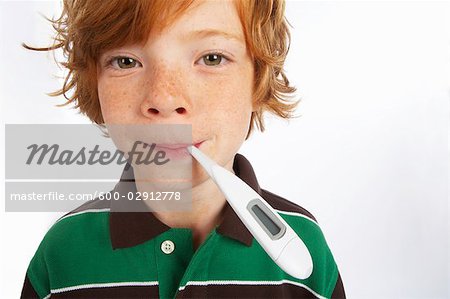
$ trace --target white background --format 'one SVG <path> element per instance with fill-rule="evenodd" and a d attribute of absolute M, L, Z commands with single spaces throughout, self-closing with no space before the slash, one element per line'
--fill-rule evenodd
<path fill-rule="evenodd" d="M 287 122 L 268 116 L 266 132 L 256 134 L 239 150 L 253 164 L 261 186 L 303 206 L 316 216 L 338 264 L 349 298 L 449 298 L 449 274 L 448 141 L 450 82 L 450 15 L 448 2 L 392 2 L 290 1 L 287 5 L 287 16 L 292 26 L 292 44 L 286 67 L 290 80 L 298 89 L 297 96 L 303 99 L 296 113 L 302 117 Z M 63 103 L 62 98 L 52 98 L 44 94 L 59 88 L 63 81 L 52 76 L 62 74 L 55 66 L 50 54 L 27 51 L 20 47 L 21 42 L 44 46 L 50 43 L 51 27 L 37 12 L 50 16 L 58 16 L 59 2 L 1 1 L 0 6 L 0 101 L 2 128 L 4 123 L 88 123 L 87 119 L 67 107 L 59 108 L 54 105 Z M 1 210 L 1 298 L 15 298 L 19 296 L 27 266 L 39 243 L 50 226 L 61 214 L 57 213 L 5 213 L 3 200 Z M 4 169 L 4 128 L 1 132 L 0 168 Z M 4 195 L 3 182 L 0 191 Z"/>

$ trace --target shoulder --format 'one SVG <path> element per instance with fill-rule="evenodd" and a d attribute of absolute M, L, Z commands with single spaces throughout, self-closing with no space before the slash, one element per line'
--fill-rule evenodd
<path fill-rule="evenodd" d="M 308 248 L 316 253 L 319 253 L 327 255 L 332 259 L 331 253 L 330 251 L 324 235 L 315 217 L 307 210 L 299 205 L 265 189 L 261 189 L 261 195 L 272 207 L 292 228 L 307 245 L 309 244 Z"/>
<path fill-rule="evenodd" d="M 39 297 L 46 297 L 50 292 L 50 281 L 57 281 L 58 277 L 61 273 L 68 274 L 75 265 L 79 264 L 80 255 L 87 256 L 94 250 L 106 248 L 109 243 L 109 235 L 105 233 L 109 231 L 109 210 L 108 203 L 102 202 L 99 198 L 82 205 L 66 214 L 57 220 L 47 232 L 38 247 L 28 267 L 26 275 L 26 281 L 30 282 L 24 289 L 31 290 L 36 293 Z"/>
<path fill-rule="evenodd" d="M 301 217 L 305 217 L 317 224 L 317 220 L 309 211 L 295 203 L 267 190 L 261 188 L 262 197 L 276 210 L 280 213 L 295 215 Z"/>
<path fill-rule="evenodd" d="M 90 201 L 67 213 L 58 219 L 47 232 L 42 241 L 46 249 L 55 248 L 68 247 L 67 249 L 76 242 L 87 242 L 92 241 L 92 238 L 100 238 L 108 230 L 109 222 L 109 212 L 110 210 L 108 201 L 101 200 L 97 199 Z"/>
<path fill-rule="evenodd" d="M 50 228 L 45 235 L 40 244 L 36 253 L 37 256 L 41 255 L 48 261 L 53 261 L 68 257 L 73 252 L 80 249 L 81 245 L 85 246 L 91 243 L 98 243 L 99 238 L 105 239 L 106 233 L 109 229 L 109 206 L 103 201 L 96 199 L 82 205 L 59 218 Z"/>
<path fill-rule="evenodd" d="M 305 243 L 310 243 L 311 247 L 310 249 L 317 253 L 318 252 L 328 255 L 332 259 L 331 253 L 330 251 L 324 235 L 315 217 L 307 210 L 299 205 L 265 189 L 261 189 L 261 195 L 284 220 L 286 221 Z"/>
<path fill-rule="evenodd" d="M 265 189 L 261 189 L 261 195 L 272 207 L 291 227 L 305 243 L 311 243 L 312 249 L 315 252 L 320 252 L 324 253 L 327 252 L 331 255 L 329 248 L 324 235 L 315 217 L 306 209 L 295 203 Z"/>

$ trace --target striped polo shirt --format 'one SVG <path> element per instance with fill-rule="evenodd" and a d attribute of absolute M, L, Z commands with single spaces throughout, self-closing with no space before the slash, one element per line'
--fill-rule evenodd
<path fill-rule="evenodd" d="M 302 280 L 292 277 L 277 266 L 251 234 L 228 203 L 224 207 L 224 216 L 222 222 L 212 230 L 197 250 L 193 250 L 193 236 L 190 228 L 172 228 L 163 223 L 152 212 L 111 212 L 110 201 L 96 199 L 85 204 L 63 216 L 52 226 L 43 239 L 29 265 L 20 298 L 345 298 L 343 284 L 335 261 L 321 230 L 313 216 L 303 208 L 275 194 L 260 188 L 251 164 L 242 154 L 235 154 L 233 171 L 244 181 L 264 198 L 294 230 L 304 242 L 312 255 L 313 271 L 309 278 Z M 123 175 L 112 192 L 128 192 Z"/>

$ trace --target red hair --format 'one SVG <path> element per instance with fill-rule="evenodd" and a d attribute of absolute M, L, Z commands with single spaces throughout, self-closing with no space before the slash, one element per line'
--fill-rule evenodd
<path fill-rule="evenodd" d="M 153 28 L 163 29 L 193 4 L 194 0 L 115 0 L 103 1 L 81 0 L 64 0 L 62 14 L 56 19 L 48 19 L 56 31 L 53 46 L 45 48 L 37 48 L 22 44 L 27 50 L 48 51 L 62 48 L 67 61 L 59 63 L 69 70 L 62 88 L 48 95 L 55 96 L 63 95 L 67 101 L 64 105 L 75 103 L 80 112 L 87 115 L 94 123 L 104 124 L 97 92 L 96 65 L 101 54 L 108 50 L 130 44 L 144 44 Z M 252 113 L 248 138 L 256 125 L 262 133 L 265 129 L 263 115 L 266 110 L 283 118 L 293 118 L 292 114 L 299 102 L 290 102 L 289 99 L 296 89 L 290 85 L 283 68 L 290 42 L 290 34 L 284 14 L 285 6 L 284 0 L 236 0 L 236 6 L 243 28 L 247 47 L 253 60 L 255 75 L 253 101 L 257 104 L 258 110 Z"/>

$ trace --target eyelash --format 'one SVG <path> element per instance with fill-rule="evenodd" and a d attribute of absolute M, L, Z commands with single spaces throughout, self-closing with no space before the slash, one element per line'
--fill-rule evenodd
<path fill-rule="evenodd" d="M 142 66 L 142 65 L 138 60 L 134 58 L 129 56 L 120 55 L 118 56 L 114 56 L 108 59 L 106 63 L 106 67 L 108 68 L 112 68 L 114 70 L 119 70 L 117 71 L 124 70 L 126 69 L 117 68 L 112 65 L 112 63 L 118 59 L 126 58 L 130 58 L 137 62 L 138 64 Z"/>
<path fill-rule="evenodd" d="M 211 55 L 216 55 L 220 56 L 222 60 L 220 64 L 216 66 L 209 66 L 209 68 L 214 67 L 219 67 L 230 62 L 231 60 L 230 58 L 221 51 L 214 51 L 206 53 L 199 58 L 195 63 L 196 64 L 200 61 L 202 61 L 206 56 Z M 138 60 L 134 58 L 127 56 L 121 55 L 117 55 L 119 56 L 114 56 L 107 59 L 106 63 L 106 67 L 109 68 L 120 71 L 121 70 L 126 70 L 124 69 L 119 68 L 121 67 L 116 68 L 111 64 L 118 59 L 126 58 L 130 58 L 137 62 L 142 67 L 142 63 Z M 224 58 L 225 62 L 222 62 Z M 205 63 L 204 65 L 208 67 Z"/>
<path fill-rule="evenodd" d="M 220 64 L 216 66 L 210 66 L 209 68 L 215 67 L 215 68 L 223 66 L 225 64 L 227 64 L 232 61 L 231 60 L 225 53 L 219 50 L 214 51 L 208 52 L 202 55 L 195 63 L 197 64 L 198 61 L 203 61 L 204 58 L 209 55 L 217 55 L 221 57 L 222 57 L 222 60 Z M 225 62 L 223 62 L 223 58 L 225 60 Z M 204 65 L 208 67 L 205 63 Z"/>

